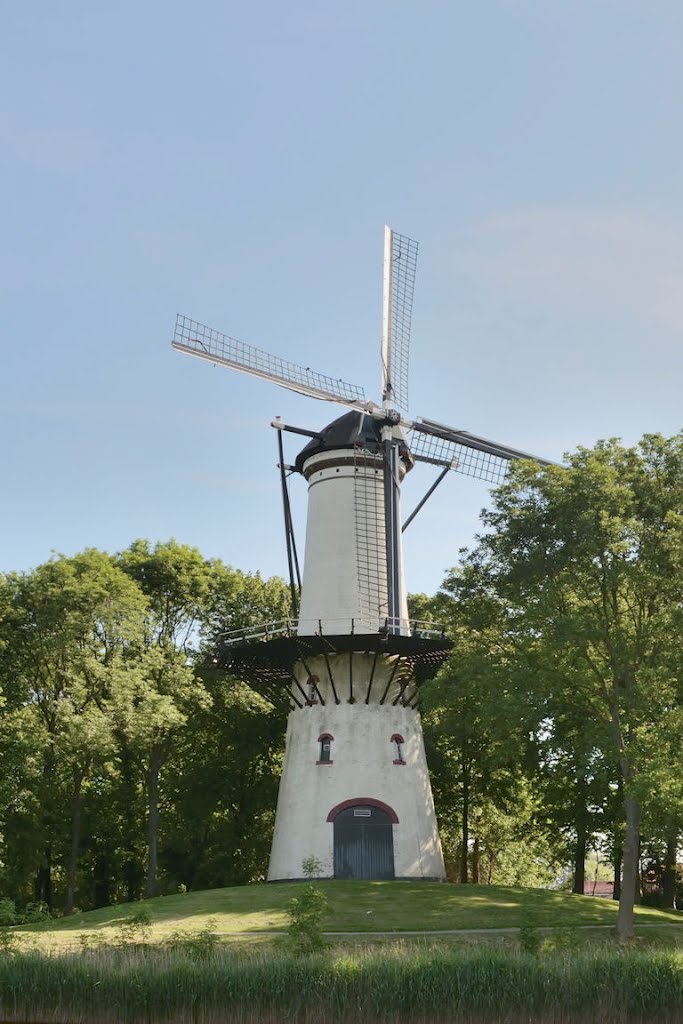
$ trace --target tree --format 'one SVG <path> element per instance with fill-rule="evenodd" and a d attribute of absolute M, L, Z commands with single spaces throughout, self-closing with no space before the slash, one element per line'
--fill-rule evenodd
<path fill-rule="evenodd" d="M 35 870 L 34 899 L 53 905 L 52 873 L 55 850 L 62 844 L 64 816 L 69 822 L 66 913 L 73 908 L 74 883 L 80 843 L 80 816 L 83 787 L 97 759 L 109 750 L 110 732 L 107 723 L 106 701 L 116 675 L 125 672 L 124 653 L 138 639 L 146 602 L 137 587 L 103 553 L 90 549 L 72 558 L 58 557 L 27 574 L 11 574 L 5 581 L 5 609 L 0 626 L 3 642 L 0 663 L 9 716 L 4 726 L 15 725 L 20 742 L 32 744 L 34 761 L 23 778 L 31 787 L 31 801 L 24 799 L 24 824 L 28 824 L 25 808 L 31 807 L 31 832 L 42 835 L 40 850 L 33 846 L 31 859 Z M 65 815 L 63 798 L 65 778 L 69 793 Z"/>
<path fill-rule="evenodd" d="M 456 876 L 461 883 L 510 879 L 520 884 L 531 871 L 535 881 L 546 880 L 555 856 L 544 830 L 537 794 L 539 779 L 539 735 L 546 716 L 543 702 L 538 702 L 517 656 L 513 632 L 508 624 L 506 607 L 489 588 L 475 564 L 451 571 L 438 598 L 426 606 L 422 599 L 422 613 L 447 624 L 454 651 L 434 682 L 425 687 L 422 702 L 425 735 L 436 805 L 447 852 L 457 833 L 458 863 Z M 516 851 L 517 871 L 511 871 L 512 857 L 503 855 L 505 845 Z"/>
<path fill-rule="evenodd" d="M 150 546 L 147 541 L 137 541 L 119 556 L 119 564 L 139 585 L 150 602 L 145 629 L 145 650 L 136 680 L 118 704 L 118 718 L 122 742 L 137 765 L 147 793 L 148 809 L 146 894 L 155 894 L 158 866 L 158 834 L 162 802 L 167 809 L 180 806 L 190 778 L 199 782 L 200 797 L 194 794 L 184 806 L 193 821 L 202 806 L 209 817 L 202 825 L 212 834 L 227 792 L 239 791 L 240 796 L 232 802 L 229 819 L 240 823 L 242 872 L 232 872 L 235 879 L 246 880 L 257 870 L 256 861 L 249 869 L 244 851 L 251 842 L 260 850 L 267 832 L 256 833 L 253 814 L 256 796 L 262 783 L 269 794 L 273 783 L 273 758 L 261 753 L 272 749 L 273 712 L 263 700 L 246 696 L 225 673 L 216 673 L 212 654 L 220 633 L 286 617 L 290 600 L 283 580 L 238 572 L 217 560 L 206 560 L 197 549 L 171 541 Z M 266 740 L 263 745 L 251 742 L 263 723 Z M 179 862 L 177 834 L 168 855 Z M 239 753 L 222 775 L 220 770 L 236 749 Z M 201 872 L 195 848 L 191 873 Z M 230 728 L 225 728 L 223 713 L 230 707 Z M 222 850 L 223 873 L 231 841 Z M 218 878 L 214 862 L 214 874 L 204 868 L 204 878 Z M 210 811 L 206 803 L 211 793 L 215 799 Z M 190 873 L 185 858 L 184 883 Z"/>
<path fill-rule="evenodd" d="M 672 787 L 679 777 L 681 657 L 679 638 L 683 605 L 683 434 L 667 440 L 658 435 L 647 435 L 636 448 L 623 448 L 615 441 L 601 442 L 592 450 L 580 449 L 570 460 L 569 468 L 550 467 L 543 470 L 528 461 L 515 466 L 507 483 L 495 493 L 493 509 L 482 517 L 489 530 L 471 557 L 487 578 L 487 583 L 509 607 L 519 650 L 552 693 L 562 687 L 584 714 L 593 717 L 610 741 L 609 755 L 617 765 L 624 798 L 623 879 L 617 929 L 624 942 L 633 936 L 633 910 L 638 879 L 638 850 L 643 801 L 651 784 L 648 749 L 653 733 Z"/>

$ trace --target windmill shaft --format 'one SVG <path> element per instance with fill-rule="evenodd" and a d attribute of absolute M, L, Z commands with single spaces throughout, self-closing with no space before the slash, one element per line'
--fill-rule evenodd
<path fill-rule="evenodd" d="M 398 471 L 398 448 L 390 436 L 383 441 L 384 451 L 384 487 L 387 578 L 388 625 L 390 632 L 400 632 L 400 626 L 402 599 L 400 584 L 401 577 L 400 566 L 398 508 L 398 493 L 397 489 Z"/>

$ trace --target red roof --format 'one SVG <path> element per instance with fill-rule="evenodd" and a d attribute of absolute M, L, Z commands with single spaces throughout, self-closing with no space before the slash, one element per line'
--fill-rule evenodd
<path fill-rule="evenodd" d="M 586 880 L 584 883 L 584 894 L 587 895 L 607 897 L 611 898 L 613 895 L 613 881 L 602 881 Z"/>

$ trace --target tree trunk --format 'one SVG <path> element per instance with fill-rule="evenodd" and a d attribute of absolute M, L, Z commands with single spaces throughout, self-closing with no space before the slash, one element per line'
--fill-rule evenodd
<path fill-rule="evenodd" d="M 632 797 L 628 795 L 624 799 L 624 804 L 626 819 L 626 827 L 623 852 L 623 863 L 622 882 L 617 921 L 617 932 L 620 942 L 626 943 L 634 939 L 634 910 L 638 870 L 640 835 L 640 826 L 642 811 L 640 804 Z"/>
<path fill-rule="evenodd" d="M 479 838 L 475 838 L 473 846 L 472 867 L 472 881 L 475 885 L 480 883 L 480 842 Z"/>
<path fill-rule="evenodd" d="M 44 860 L 36 875 L 34 885 L 34 901 L 38 904 L 45 904 L 49 910 L 52 906 L 51 852 L 51 848 L 48 844 L 44 850 Z"/>
<path fill-rule="evenodd" d="M 93 872 L 94 904 L 94 909 L 109 906 L 111 902 L 109 862 L 108 861 L 106 846 L 101 852 L 97 853 L 94 863 Z"/>
<path fill-rule="evenodd" d="M 463 750 L 463 767 L 462 776 L 463 796 L 462 819 L 461 853 L 460 872 L 460 883 L 466 884 L 468 880 L 469 825 L 469 766 L 467 762 L 465 753 Z"/>
<path fill-rule="evenodd" d="M 52 910 L 52 878 L 51 874 L 52 858 L 52 852 L 51 839 L 54 835 L 56 814 L 52 803 L 56 787 L 54 782 L 55 770 L 55 742 L 54 738 L 55 726 L 51 720 L 46 723 L 50 734 L 50 740 L 45 756 L 42 773 L 43 789 L 42 823 L 44 836 L 48 837 L 43 850 L 43 859 L 35 878 L 34 887 L 34 899 L 37 904 L 45 904 L 48 910 Z"/>
<path fill-rule="evenodd" d="M 573 893 L 583 894 L 585 887 L 585 864 L 587 840 L 587 811 L 583 785 L 580 781 L 577 785 L 578 792 L 575 812 L 576 816 L 576 840 L 574 852 Z"/>
<path fill-rule="evenodd" d="M 83 772 L 74 770 L 74 788 L 72 796 L 72 817 L 71 844 L 67 876 L 67 890 L 64 911 L 65 917 L 73 914 L 75 894 L 75 883 L 80 844 L 81 816 L 81 808 Z"/>
<path fill-rule="evenodd" d="M 572 892 L 578 894 L 583 894 L 585 890 L 585 867 L 586 845 L 586 834 L 585 829 L 577 833 L 577 837 L 575 847 L 573 882 Z"/>
<path fill-rule="evenodd" d="M 621 838 L 621 830 L 615 815 L 614 832 L 614 849 L 613 853 L 614 875 L 613 899 L 619 901 L 621 894 L 621 875 L 623 859 L 623 844 Z M 619 777 L 617 785 L 618 806 L 623 807 L 623 780 Z"/>
<path fill-rule="evenodd" d="M 678 833 L 675 828 L 668 832 L 667 839 L 666 858 L 662 881 L 662 907 L 673 909 L 675 905 L 676 881 L 676 864 L 678 840 Z"/>
<path fill-rule="evenodd" d="M 636 865 L 636 869 L 634 891 L 634 905 L 640 905 L 642 901 L 642 871 L 641 854 L 642 850 L 641 837 L 639 831 L 638 839 Z"/>
<path fill-rule="evenodd" d="M 157 835 L 159 815 L 158 806 L 158 788 L 160 765 L 160 757 L 157 752 L 153 752 L 150 759 L 150 764 L 146 776 L 148 795 L 148 860 L 146 890 L 146 897 L 154 897 L 156 893 L 157 859 Z"/>
<path fill-rule="evenodd" d="M 116 738 L 120 753 L 121 803 L 123 819 L 123 843 L 124 857 L 121 868 L 121 875 L 125 885 L 127 902 L 135 902 L 141 898 L 145 879 L 145 873 L 141 849 L 141 838 L 139 831 L 137 807 L 138 797 L 138 777 L 134 765 L 127 739 L 121 731 L 117 731 Z"/>
<path fill-rule="evenodd" d="M 613 890 L 613 899 L 618 901 L 620 899 L 621 891 L 621 875 L 623 856 L 623 848 L 621 844 L 615 845 L 613 860 L 614 873 Z"/>

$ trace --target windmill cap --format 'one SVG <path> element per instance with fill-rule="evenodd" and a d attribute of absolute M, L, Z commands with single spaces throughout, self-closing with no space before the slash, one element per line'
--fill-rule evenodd
<path fill-rule="evenodd" d="M 312 456 L 332 450 L 361 448 L 370 452 L 379 454 L 381 450 L 381 423 L 368 414 L 351 410 L 329 424 L 320 431 L 318 436 L 314 438 L 304 447 L 295 460 L 295 467 L 300 473 L 304 473 L 304 465 Z M 406 446 L 401 445 L 399 451 L 406 470 L 412 468 L 413 460 Z"/>

